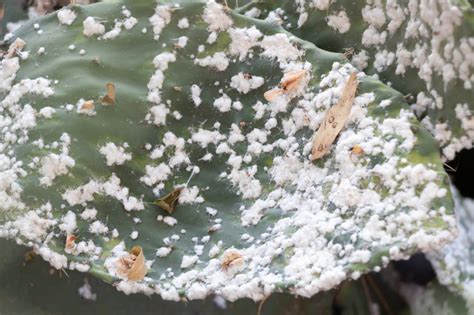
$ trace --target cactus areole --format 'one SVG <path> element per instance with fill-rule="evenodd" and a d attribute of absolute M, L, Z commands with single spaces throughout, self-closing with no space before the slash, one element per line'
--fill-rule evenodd
<path fill-rule="evenodd" d="M 43 32 L 32 32 L 33 24 L 28 22 L 3 44 L 13 49 L 1 59 L 0 79 L 0 235 L 31 247 L 55 268 L 88 272 L 110 283 L 126 293 L 158 294 L 167 300 L 200 299 L 215 293 L 229 300 L 248 297 L 258 301 L 275 291 L 289 291 L 302 296 L 311 296 L 371 270 L 378 270 L 391 260 L 407 257 L 415 252 L 440 248 L 454 237 L 456 231 L 451 196 L 436 142 L 417 120 L 400 93 L 351 66 L 342 54 L 330 53 L 296 37 L 272 23 L 241 15 L 216 2 L 184 1 L 157 3 L 147 0 L 120 0 L 84 6 L 70 6 L 35 21 Z M 329 109 L 338 104 L 350 75 L 357 84 L 344 125 L 323 156 L 312 162 L 311 154 L 315 135 Z M 333 20 L 341 32 L 346 28 L 343 14 Z"/>

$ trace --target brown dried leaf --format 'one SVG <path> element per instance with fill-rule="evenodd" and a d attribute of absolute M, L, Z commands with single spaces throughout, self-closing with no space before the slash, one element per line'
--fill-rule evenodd
<path fill-rule="evenodd" d="M 267 101 L 272 102 L 280 95 L 284 93 L 285 92 L 281 89 L 277 88 L 268 91 L 264 93 L 264 97 Z"/>
<path fill-rule="evenodd" d="M 183 189 L 183 187 L 179 187 L 174 189 L 174 190 L 163 197 L 156 200 L 154 203 L 155 204 L 164 210 L 171 214 L 175 211 L 175 207 L 178 200 L 180 194 Z"/>
<path fill-rule="evenodd" d="M 323 156 L 328 152 L 330 147 L 344 126 L 350 113 L 353 102 L 354 101 L 358 84 L 357 78 L 355 73 L 352 73 L 347 81 L 340 99 L 339 102 L 328 110 L 319 128 L 313 137 L 312 156 L 313 161 Z"/>
<path fill-rule="evenodd" d="M 15 40 L 9 47 L 8 52 L 6 56 L 6 58 L 10 58 L 13 57 L 18 54 L 18 52 L 22 50 L 24 47 L 26 43 L 25 41 L 18 37 Z"/>
<path fill-rule="evenodd" d="M 102 96 L 100 99 L 102 105 L 115 105 L 116 101 L 116 92 L 114 84 L 113 84 L 109 82 L 109 83 L 106 84 L 106 91 L 107 89 L 106 95 Z"/>
<path fill-rule="evenodd" d="M 74 249 L 75 245 L 75 240 L 78 238 L 74 235 L 67 235 L 65 245 L 65 249 L 66 251 L 70 251 L 70 250 Z"/>
<path fill-rule="evenodd" d="M 92 100 L 87 100 L 89 101 L 85 101 L 81 106 L 81 110 L 83 110 L 90 111 L 95 109 L 94 101 Z"/>
<path fill-rule="evenodd" d="M 243 265 L 244 261 L 244 259 L 241 253 L 234 249 L 228 249 L 224 254 L 221 264 L 221 268 L 225 270 L 227 270 L 233 267 L 235 267 Z"/>
<path fill-rule="evenodd" d="M 297 70 L 299 71 L 294 71 L 286 73 L 281 80 L 280 83 L 281 88 L 276 88 L 268 91 L 264 93 L 265 99 L 270 102 L 274 101 L 279 95 L 283 94 L 287 94 L 292 92 L 297 89 L 297 88 L 306 74 L 306 70 Z"/>
<path fill-rule="evenodd" d="M 297 71 L 293 71 L 285 74 L 282 79 L 280 83 L 280 84 L 283 89 L 285 93 L 289 93 L 295 90 L 298 86 L 305 75 L 306 71 L 304 70 L 299 70 Z"/>
<path fill-rule="evenodd" d="M 142 280 L 145 276 L 148 270 L 145 263 L 145 259 L 142 248 L 139 246 L 134 246 L 127 255 L 120 258 L 117 262 L 117 274 L 120 276 L 125 277 L 129 280 L 133 281 L 137 281 Z"/>

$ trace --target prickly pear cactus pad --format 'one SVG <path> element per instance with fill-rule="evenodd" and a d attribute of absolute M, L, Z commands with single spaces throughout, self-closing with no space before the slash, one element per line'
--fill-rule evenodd
<path fill-rule="evenodd" d="M 216 2 L 180 2 L 164 4 L 144 0 L 124 1 L 71 7 L 37 20 L 44 33 L 30 32 L 32 24 L 25 24 L 7 44 L 18 48 L 2 59 L 1 78 L 2 138 L 0 212 L 3 218 L 1 235 L 32 247 L 56 268 L 67 268 L 92 273 L 127 293 L 159 294 L 165 299 L 201 299 L 214 292 L 230 300 L 246 297 L 259 300 L 276 290 L 287 290 L 306 297 L 337 286 L 341 281 L 384 266 L 389 260 L 440 247 L 453 238 L 455 227 L 452 202 L 435 141 L 418 122 L 399 93 L 361 72 L 357 73 L 358 88 L 348 121 L 326 156 L 311 162 L 312 137 L 328 109 L 338 102 L 348 77 L 357 70 L 339 54 L 326 52 L 285 32 L 281 27 L 232 12 Z M 294 79 L 269 102 L 263 94 L 277 88 L 280 80 L 291 75 Z M 143 257 L 146 266 L 138 266 Z"/>
<path fill-rule="evenodd" d="M 434 251 L 428 255 L 437 273 L 440 283 L 445 285 L 453 291 L 463 296 L 466 302 L 467 307 L 470 311 L 471 315 L 474 311 L 474 233 L 472 228 L 472 224 L 474 220 L 474 200 L 461 197 L 457 190 L 452 194 L 455 196 L 456 204 L 456 212 L 459 229 L 458 237 L 439 251 Z"/>
<path fill-rule="evenodd" d="M 255 1 L 240 8 L 242 13 L 281 25 L 297 36 L 314 43 L 320 48 L 340 52 L 352 48 L 356 51 L 347 51 L 354 65 L 370 74 L 378 73 L 383 81 L 391 82 L 394 88 L 402 92 L 413 96 L 413 107 L 417 115 L 439 142 L 445 159 L 450 160 L 454 158 L 455 153 L 464 148 L 472 148 L 474 136 L 473 122 L 474 46 L 474 12 L 468 1 L 442 0 L 429 1 L 421 0 L 354 1 L 348 0 L 283 1 L 277 0 Z"/>

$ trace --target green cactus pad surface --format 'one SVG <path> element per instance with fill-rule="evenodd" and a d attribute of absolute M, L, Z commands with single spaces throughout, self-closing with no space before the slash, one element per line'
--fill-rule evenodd
<path fill-rule="evenodd" d="M 453 193 L 456 203 L 456 213 L 459 230 L 457 238 L 440 250 L 432 252 L 428 256 L 437 274 L 440 283 L 446 286 L 452 291 L 460 295 L 465 299 L 467 308 L 471 313 L 474 309 L 474 236 L 472 230 L 472 226 L 474 219 L 474 200 L 467 198 L 463 198 L 456 190 Z"/>
<path fill-rule="evenodd" d="M 452 160 L 457 152 L 465 148 L 472 148 L 474 136 L 473 120 L 474 99 L 474 11 L 467 1 L 438 0 L 434 1 L 412 0 L 359 1 L 343 0 L 287 1 L 271 0 L 269 1 L 255 1 L 241 7 L 239 11 L 244 14 L 260 18 L 282 26 L 296 36 L 309 41 L 326 50 L 337 52 L 347 51 L 352 63 L 368 74 L 378 74 L 381 80 L 390 83 L 396 89 L 408 96 L 418 117 L 439 142 L 445 159 Z"/>
<path fill-rule="evenodd" d="M 15 23 L 19 21 L 27 18 L 27 13 L 23 10 L 21 1 L 11 0 L 0 0 L 0 38 L 3 38 L 4 35 L 8 33 L 8 27 L 9 23 Z"/>
<path fill-rule="evenodd" d="M 34 21 L 44 32 L 40 35 L 31 31 L 33 22 L 25 24 L 4 47 L 8 47 L 18 36 L 27 45 L 2 61 L 0 90 L 2 100 L 0 213 L 3 221 L 0 235 L 32 247 L 56 269 L 68 268 L 88 272 L 114 285 L 126 293 L 160 294 L 165 300 L 200 299 L 216 293 L 231 301 L 245 297 L 260 300 L 274 291 L 287 291 L 308 297 L 372 270 L 378 270 L 391 260 L 440 247 L 453 238 L 455 227 L 452 200 L 436 142 L 416 119 L 400 93 L 359 71 L 359 86 L 349 119 L 326 156 L 311 163 L 312 136 L 322 121 L 326 110 L 337 103 L 349 75 L 357 70 L 340 54 L 330 53 L 297 38 L 274 24 L 243 16 L 212 2 L 179 2 L 172 4 L 157 4 L 147 0 L 126 0 L 71 7 Z M 149 269 L 144 279 L 132 282 L 118 268 L 133 246 L 141 246 Z M 270 103 L 263 94 L 275 88 L 288 73 L 304 74 Z M 65 248 L 67 235 L 77 237 Z"/>

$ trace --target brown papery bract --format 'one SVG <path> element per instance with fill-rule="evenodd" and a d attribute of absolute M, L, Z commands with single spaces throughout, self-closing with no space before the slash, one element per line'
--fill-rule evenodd
<path fill-rule="evenodd" d="M 102 96 L 100 100 L 102 105 L 115 105 L 116 103 L 116 92 L 114 84 L 113 84 L 109 82 L 109 83 L 106 84 L 106 95 Z"/>
<path fill-rule="evenodd" d="M 297 71 L 292 71 L 285 74 L 284 75 L 280 82 L 280 88 L 276 88 L 268 91 L 264 93 L 265 99 L 270 102 L 274 101 L 279 95 L 284 94 L 288 94 L 296 90 L 300 84 L 306 73 L 306 70 L 299 70 Z"/>
<path fill-rule="evenodd" d="M 117 260 L 117 274 L 120 276 L 125 277 L 129 280 L 134 281 L 139 281 L 143 279 L 148 271 L 147 267 L 145 263 L 145 259 L 142 248 L 139 246 L 134 246 L 127 255 L 125 255 Z"/>
<path fill-rule="evenodd" d="M 67 235 L 65 245 L 65 249 L 68 250 L 72 250 L 75 246 L 75 240 L 78 238 L 74 235 Z"/>
<path fill-rule="evenodd" d="M 158 205 L 161 208 L 166 211 L 170 214 L 172 214 L 175 210 L 176 205 L 179 198 L 180 194 L 184 187 L 178 187 L 163 197 L 155 201 L 154 204 Z"/>
<path fill-rule="evenodd" d="M 329 150 L 332 144 L 344 126 L 350 113 L 356 94 L 358 83 L 357 78 L 355 73 L 352 73 L 349 77 L 345 85 L 341 98 L 337 104 L 329 109 L 326 114 L 313 138 L 312 152 L 312 156 L 311 158 L 313 161 L 325 155 Z"/>
<path fill-rule="evenodd" d="M 26 44 L 26 42 L 20 38 L 19 37 L 15 39 L 15 40 L 9 47 L 8 52 L 6 56 L 6 58 L 10 58 L 13 57 L 18 54 L 18 52 L 22 50 Z"/>
<path fill-rule="evenodd" d="M 297 70 L 299 71 L 294 71 L 286 73 L 282 79 L 280 83 L 281 86 L 285 93 L 289 93 L 293 91 L 297 88 L 301 81 L 304 77 L 306 72 L 305 70 Z"/>
<path fill-rule="evenodd" d="M 85 101 L 81 106 L 81 110 L 86 110 L 91 111 L 89 110 L 94 110 L 95 107 L 94 102 L 95 101 L 89 100 L 87 101 Z"/>
<path fill-rule="evenodd" d="M 222 269 L 226 270 L 232 267 L 237 266 L 243 264 L 244 260 L 244 259 L 241 253 L 236 250 L 227 250 L 224 254 L 221 264 Z"/>

